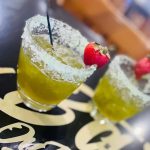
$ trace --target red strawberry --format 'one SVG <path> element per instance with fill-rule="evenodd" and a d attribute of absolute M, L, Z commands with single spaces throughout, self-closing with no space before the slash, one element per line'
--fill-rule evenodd
<path fill-rule="evenodd" d="M 98 68 L 100 68 L 109 62 L 110 58 L 110 55 L 109 55 L 107 47 L 103 47 L 99 44 L 95 42 L 93 42 L 89 43 L 85 48 L 84 55 L 84 63 L 87 65 L 92 65 L 96 64 Z"/>
<path fill-rule="evenodd" d="M 134 71 L 137 79 L 139 79 L 144 75 L 150 73 L 150 55 L 146 56 L 148 57 L 143 58 L 137 62 L 134 68 Z"/>

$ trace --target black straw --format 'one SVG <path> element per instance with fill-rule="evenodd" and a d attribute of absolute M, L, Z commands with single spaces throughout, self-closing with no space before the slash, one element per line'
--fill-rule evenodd
<path fill-rule="evenodd" d="M 47 12 L 47 20 L 49 33 L 50 42 L 53 47 L 53 45 L 52 34 L 50 22 L 48 11 Z"/>

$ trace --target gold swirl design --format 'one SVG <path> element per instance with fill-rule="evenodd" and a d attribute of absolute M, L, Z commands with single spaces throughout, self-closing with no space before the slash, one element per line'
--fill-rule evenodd
<path fill-rule="evenodd" d="M 18 122 L 17 123 L 11 124 L 4 127 L 0 128 L 0 133 L 1 133 L 6 130 L 9 129 L 11 133 L 13 129 L 16 128 L 21 130 L 23 126 L 24 127 L 28 128 L 28 132 L 22 135 L 17 136 L 9 138 L 5 138 L 5 139 L 0 138 L 0 143 L 11 143 L 20 142 L 19 146 L 18 144 L 18 149 L 21 150 L 25 149 L 32 150 L 37 150 L 43 148 L 44 148 L 48 145 L 53 145 L 59 147 L 59 149 L 66 150 L 71 150 L 66 146 L 64 145 L 54 141 L 47 141 L 44 143 L 35 143 L 36 139 L 34 138 L 35 132 L 35 130 L 29 125 L 24 123 Z M 3 147 L 2 150 L 14 150 L 12 149 L 7 147 Z"/>
<path fill-rule="evenodd" d="M 108 148 L 112 150 L 118 150 L 133 142 L 135 136 L 142 144 L 144 141 L 143 135 L 138 135 L 133 133 L 134 128 L 125 121 L 120 122 L 120 124 L 123 128 L 127 129 L 128 133 L 121 133 L 119 129 L 113 124 L 99 124 L 99 121 L 94 120 L 84 125 L 76 134 L 75 137 L 75 143 L 78 149 L 83 150 L 104 150 Z M 59 107 L 65 111 L 65 113 L 61 115 L 45 114 L 40 113 L 25 109 L 16 105 L 23 102 L 18 95 L 18 91 L 13 91 L 6 94 L 3 100 L 0 97 L 0 107 L 1 111 L 2 111 L 10 116 L 27 123 L 43 126 L 59 126 L 66 125 L 72 123 L 75 119 L 75 115 L 73 110 L 76 110 L 82 112 L 90 113 L 92 108 L 92 103 L 79 102 L 71 100 L 65 100 L 60 103 Z M 0 133 L 7 129 L 19 128 L 20 130 L 24 126 L 29 129 L 29 132 L 23 135 L 16 137 L 5 139 L 0 139 L 0 143 L 7 143 L 22 142 L 18 147 L 19 150 L 21 150 L 26 147 L 29 147 L 29 150 L 35 150 L 41 148 L 45 148 L 46 145 L 55 145 L 65 150 L 71 150 L 66 146 L 61 144 L 54 141 L 48 141 L 44 143 L 34 143 L 37 141 L 34 137 L 35 131 L 30 125 L 20 122 L 0 128 Z M 83 84 L 73 93 L 77 95 L 80 91 L 90 97 L 92 97 L 94 92 L 88 85 Z M 99 141 L 95 142 L 88 142 L 99 134 L 107 131 L 111 131 L 111 134 L 106 137 L 102 137 Z M 16 72 L 13 68 L 0 68 L 0 74 L 11 74 Z M 143 144 L 143 150 L 150 150 L 150 143 L 147 142 Z M 12 150 L 11 148 L 7 147 L 2 147 L 2 150 Z M 119 143 L 118 141 L 119 138 Z"/>
<path fill-rule="evenodd" d="M 134 140 L 132 136 L 125 134 L 121 134 L 117 127 L 115 125 L 111 124 L 103 124 L 103 125 L 98 122 L 100 121 L 92 121 L 81 128 L 76 135 L 75 140 L 76 146 L 81 150 L 105 150 L 108 145 L 111 150 L 118 150 L 122 148 L 126 145 L 130 144 Z M 104 138 L 100 139 L 100 141 L 98 142 L 92 143 L 88 143 L 91 139 L 100 133 L 102 133 L 106 131 L 112 131 L 112 134 Z M 119 138 L 119 143 L 118 141 Z"/>
<path fill-rule="evenodd" d="M 16 73 L 14 68 L 6 67 L 0 67 L 0 74 L 15 74 Z"/>
<path fill-rule="evenodd" d="M 44 126 L 58 126 L 65 125 L 70 123 L 75 119 L 75 115 L 74 115 L 73 111 L 66 107 L 65 106 L 61 107 L 62 104 L 60 104 L 60 108 L 64 110 L 65 112 L 65 114 L 60 115 L 44 114 L 37 112 L 36 112 L 22 108 L 17 106 L 17 104 L 22 103 L 22 101 L 18 95 L 18 93 L 16 90 L 5 95 L 4 99 L 1 102 L 0 100 L 0 105 L 1 111 L 2 111 L 10 116 L 22 121 L 32 124 Z"/>

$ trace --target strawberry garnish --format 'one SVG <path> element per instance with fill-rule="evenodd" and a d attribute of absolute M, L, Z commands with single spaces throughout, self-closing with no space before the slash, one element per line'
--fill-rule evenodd
<path fill-rule="evenodd" d="M 97 65 L 98 68 L 100 68 L 107 64 L 108 63 L 110 59 L 110 55 L 109 55 L 107 47 L 104 47 L 99 44 L 95 42 L 91 42 L 85 47 L 84 56 L 84 63 L 87 65 Z"/>
<path fill-rule="evenodd" d="M 137 62 L 134 68 L 134 71 L 137 79 L 141 79 L 142 76 L 147 74 L 150 73 L 150 55 L 146 56 L 148 57 L 143 58 Z"/>

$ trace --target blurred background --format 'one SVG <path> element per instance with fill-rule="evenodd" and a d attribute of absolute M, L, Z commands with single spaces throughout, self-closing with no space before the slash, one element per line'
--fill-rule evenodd
<path fill-rule="evenodd" d="M 128 55 L 136 59 L 138 59 L 142 57 L 148 53 L 150 53 L 150 1 L 148 0 L 91 0 L 57 0 L 57 4 L 64 8 L 66 10 L 74 16 L 83 22 L 96 32 L 102 35 L 109 44 L 116 48 L 118 53 L 123 53 Z"/>

